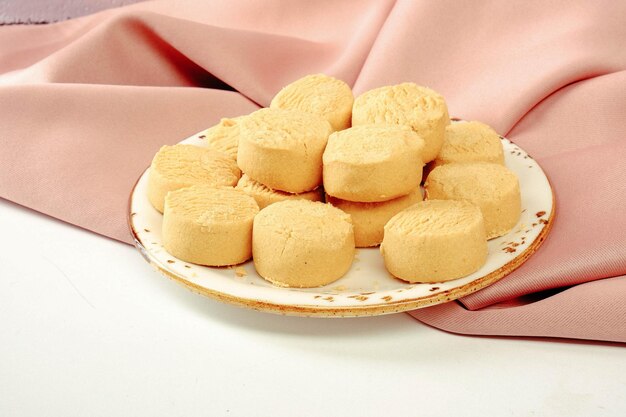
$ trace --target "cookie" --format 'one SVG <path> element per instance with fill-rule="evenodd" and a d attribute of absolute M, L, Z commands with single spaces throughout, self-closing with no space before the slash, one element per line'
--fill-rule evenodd
<path fill-rule="evenodd" d="M 457 163 L 443 165 L 436 168 L 430 173 L 425 184 L 427 199 L 432 200 L 465 200 L 475 204 L 481 209 L 484 219 L 488 239 L 494 238 L 506 234 L 518 223 L 521 213 L 521 200 L 519 182 L 515 174 L 502 165 L 498 164 L 478 162 L 461 164 Z"/>
<path fill-rule="evenodd" d="M 237 166 L 236 162 L 224 154 L 213 150 L 191 145 L 178 144 L 171 146 L 163 146 L 157 153 L 153 159 L 150 169 L 148 184 L 148 198 L 151 203 L 159 212 L 163 213 L 165 197 L 167 192 L 198 184 L 218 186 L 235 186 L 241 176 L 241 172 Z"/>
<path fill-rule="evenodd" d="M 281 191 L 271 189 L 260 183 L 253 180 L 245 174 L 243 174 L 235 188 L 243 191 L 255 199 L 260 209 L 262 209 L 271 204 L 281 201 L 293 199 L 295 200 L 302 199 L 312 201 L 324 201 L 322 187 L 319 187 L 314 190 L 306 192 L 300 194 L 288 193 Z"/>
<path fill-rule="evenodd" d="M 284 87 L 271 101 L 270 108 L 279 109 L 294 109 L 318 115 L 327 120 L 335 131 L 350 128 L 352 107 L 354 100 L 351 89 L 345 82 L 323 74 L 316 74 L 303 77 Z"/>
<path fill-rule="evenodd" d="M 450 122 L 447 106 L 443 97 L 435 91 L 428 88 L 419 86 L 413 83 L 405 83 L 396 85 L 383 87 L 368 91 L 356 98 L 353 108 L 352 121 L 353 126 L 368 124 L 397 124 L 410 126 L 425 142 L 422 162 L 426 163 L 436 158 L 443 144 L 445 129 Z"/>
<path fill-rule="evenodd" d="M 165 250 L 177 258 L 190 263 L 212 266 L 223 266 L 239 264 L 249 259 L 252 253 L 252 230 L 254 216 L 260 211 L 254 199 L 243 192 L 232 188 L 195 185 L 168 193 L 165 202 L 162 230 L 162 239 Z"/>
<path fill-rule="evenodd" d="M 265 109 L 259 110 L 244 118 L 240 125 L 240 135 L 237 162 L 242 171 L 250 177 L 272 189 L 293 193 L 301 193 L 313 190 L 322 183 L 322 157 L 331 129 L 330 124 L 319 116 L 294 110 Z"/>
<path fill-rule="evenodd" d="M 383 241 L 384 228 L 385 224 L 396 214 L 406 208 L 418 202 L 422 201 L 422 196 L 421 189 L 418 187 L 407 195 L 383 202 L 364 203 L 360 202 L 354 202 L 338 199 L 327 195 L 327 202 L 348 214 L 350 214 L 354 228 L 355 242 L 356 247 L 370 247 L 379 245 Z"/>
<path fill-rule="evenodd" d="M 239 124 L 246 115 L 233 118 L 222 118 L 219 123 L 208 129 L 203 134 L 204 136 L 209 148 L 222 152 L 236 160 L 239 140 Z"/>
<path fill-rule="evenodd" d="M 291 287 L 315 287 L 325 285 L 335 281 L 344 275 L 349 269 L 352 263 L 355 251 L 354 232 L 349 215 L 328 204 L 303 200 L 287 200 L 267 206 L 255 218 L 253 232 L 253 258 L 255 267 L 259 275 L 278 286 Z"/>
<path fill-rule="evenodd" d="M 360 202 L 377 202 L 390 200 L 408 194 L 417 188 L 421 180 L 423 140 L 409 128 L 404 126 L 380 125 L 362 125 L 331 134 L 323 158 L 324 170 L 323 175 L 325 191 L 331 196 L 345 200 Z"/>
<path fill-rule="evenodd" d="M 438 155 L 431 164 L 430 171 L 437 166 L 453 163 L 482 162 L 496 163 L 504 166 L 504 155 L 503 146 L 499 135 L 492 128 L 487 125 L 477 121 L 453 123 L 446 127 L 444 141 L 441 149 Z"/>
<path fill-rule="evenodd" d="M 440 282 L 460 278 L 476 271 L 486 262 L 488 249 L 483 219 L 480 209 L 467 201 L 434 200 L 415 204 L 395 215 L 384 227 L 384 238 L 380 249 L 384 259 L 385 266 L 390 273 L 403 280 L 414 283 L 421 282 Z"/>

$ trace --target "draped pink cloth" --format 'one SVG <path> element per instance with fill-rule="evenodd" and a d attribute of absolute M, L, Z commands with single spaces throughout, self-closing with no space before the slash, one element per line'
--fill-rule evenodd
<path fill-rule="evenodd" d="M 234 1 L 146 2 L 52 25 L 0 27 L 0 197 L 129 244 L 130 238 L 125 222 L 127 200 L 131 187 L 161 144 L 172 144 L 215 123 L 219 118 L 247 113 L 267 104 L 280 87 L 308 73 L 324 72 L 347 81 L 357 94 L 374 87 L 407 81 L 429 86 L 446 96 L 452 117 L 485 121 L 528 151 L 544 168 L 556 191 L 558 212 L 552 232 L 542 248 L 518 270 L 492 286 L 455 302 L 411 312 L 412 316 L 435 327 L 456 333 L 487 335 L 544 336 L 626 342 L 626 66 L 626 3 L 617 1 L 491 2 L 349 0 L 345 1 Z"/>

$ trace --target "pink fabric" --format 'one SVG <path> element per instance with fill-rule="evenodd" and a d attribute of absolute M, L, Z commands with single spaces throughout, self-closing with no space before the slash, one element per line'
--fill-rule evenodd
<path fill-rule="evenodd" d="M 446 96 L 452 116 L 485 121 L 530 152 L 544 168 L 556 189 L 558 213 L 551 235 L 541 249 L 526 264 L 503 280 L 458 302 L 410 312 L 417 319 L 445 330 L 469 334 L 562 337 L 626 342 L 626 219 L 625 213 L 626 139 L 626 5 L 622 2 L 528 2 L 518 5 L 497 1 L 472 4 L 449 1 L 239 1 L 225 2 L 147 2 L 49 26 L 0 28 L 0 154 L 0 193 L 2 197 L 113 238 L 130 243 L 125 224 L 127 197 L 134 182 L 161 144 L 173 143 L 216 122 L 221 117 L 245 114 L 268 102 L 281 86 L 307 73 L 324 72 L 348 81 L 357 94 L 376 86 L 408 81 L 430 86 Z M 528 294 L 569 286 L 536 302 Z"/>

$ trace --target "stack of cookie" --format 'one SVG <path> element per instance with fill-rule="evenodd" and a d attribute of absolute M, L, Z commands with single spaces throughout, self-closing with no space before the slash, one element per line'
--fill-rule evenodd
<path fill-rule="evenodd" d="M 438 154 L 444 140 L 445 127 L 450 123 L 447 107 L 443 97 L 434 91 L 411 83 L 379 88 L 366 92 L 355 100 L 352 117 L 352 128 L 331 135 L 324 157 L 324 183 L 329 202 L 352 215 L 355 228 L 357 247 L 377 246 L 382 242 L 384 225 L 396 214 L 407 207 L 422 200 L 420 185 L 423 165 L 433 160 Z"/>
<path fill-rule="evenodd" d="M 234 265 L 252 257 L 258 273 L 276 286 L 315 287 L 335 281 L 349 270 L 357 247 L 380 246 L 387 269 L 397 277 L 412 282 L 430 282 L 454 279 L 476 271 L 487 259 L 487 239 L 506 233 L 518 221 L 520 208 L 519 186 L 514 175 L 504 167 L 500 137 L 487 126 L 477 122 L 451 123 L 444 98 L 433 90 L 408 83 L 373 89 L 355 99 L 347 83 L 321 74 L 307 76 L 281 89 L 268 107 L 245 116 L 226 119 L 204 132 L 208 148 L 179 145 L 162 148 L 152 162 L 148 197 L 156 209 L 164 213 L 163 238 L 165 249 L 182 260 L 210 266 Z M 429 201 L 422 202 L 422 173 L 429 173 L 425 188 Z"/>

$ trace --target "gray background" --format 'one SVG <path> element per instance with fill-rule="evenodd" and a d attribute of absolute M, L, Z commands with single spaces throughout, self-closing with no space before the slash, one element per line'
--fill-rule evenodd
<path fill-rule="evenodd" d="M 39 23 L 45 23 L 65 20 L 69 18 L 87 15 L 109 8 L 121 6 L 127 4 L 137 3 L 142 0 L 0 0 L 0 24 Z"/>

